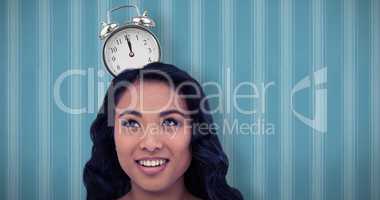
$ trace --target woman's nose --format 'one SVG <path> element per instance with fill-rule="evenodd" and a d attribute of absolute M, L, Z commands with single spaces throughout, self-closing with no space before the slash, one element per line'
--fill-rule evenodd
<path fill-rule="evenodd" d="M 153 152 L 157 150 L 162 149 L 163 144 L 162 143 L 159 131 L 156 130 L 158 129 L 152 128 L 147 128 L 145 131 L 144 135 L 140 142 L 140 148 L 143 150 L 145 150 Z"/>

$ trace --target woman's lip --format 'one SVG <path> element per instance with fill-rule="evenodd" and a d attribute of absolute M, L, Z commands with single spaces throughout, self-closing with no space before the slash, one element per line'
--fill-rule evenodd
<path fill-rule="evenodd" d="M 135 162 L 137 166 L 140 170 L 141 171 L 145 174 L 151 176 L 155 175 L 161 172 L 166 168 L 168 163 L 170 162 L 168 161 L 163 164 L 159 166 L 155 167 L 145 167 L 141 165 L 137 162 Z"/>
<path fill-rule="evenodd" d="M 143 158 L 135 159 L 135 161 L 144 160 L 167 160 L 167 161 L 170 159 L 163 157 L 141 157 Z"/>

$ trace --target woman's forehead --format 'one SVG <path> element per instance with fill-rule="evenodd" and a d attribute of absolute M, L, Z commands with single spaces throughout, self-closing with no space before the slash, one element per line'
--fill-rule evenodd
<path fill-rule="evenodd" d="M 175 109 L 180 110 L 184 112 L 187 110 L 186 102 L 183 100 L 182 95 L 179 95 L 175 88 L 171 87 L 168 83 L 162 81 L 150 80 L 146 80 L 142 81 L 137 80 L 133 84 L 129 85 L 127 89 L 122 95 L 118 104 L 118 109 L 131 109 L 136 110 L 142 112 L 151 112 L 155 111 L 160 112 L 164 110 Z"/>

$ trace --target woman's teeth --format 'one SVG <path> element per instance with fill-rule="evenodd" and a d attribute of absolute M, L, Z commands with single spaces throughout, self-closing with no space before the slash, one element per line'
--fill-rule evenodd
<path fill-rule="evenodd" d="M 139 164 L 145 167 L 156 167 L 166 163 L 168 161 L 166 160 L 139 160 L 138 163 Z"/>

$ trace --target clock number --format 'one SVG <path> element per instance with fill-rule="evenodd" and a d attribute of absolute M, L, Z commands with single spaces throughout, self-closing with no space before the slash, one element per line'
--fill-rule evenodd
<path fill-rule="evenodd" d="M 124 37 L 124 38 L 127 42 L 129 37 L 130 39 L 130 35 L 129 34 L 125 34 Z"/>
<path fill-rule="evenodd" d="M 110 48 L 111 52 L 112 53 L 116 53 L 117 51 L 117 47 L 112 47 Z"/>
<path fill-rule="evenodd" d="M 117 39 L 116 41 L 117 45 L 119 45 L 123 42 L 122 41 L 121 39 Z"/>
<path fill-rule="evenodd" d="M 150 54 L 151 52 L 152 54 L 152 49 L 150 48 L 148 48 Z"/>
<path fill-rule="evenodd" d="M 148 59 L 149 64 L 150 63 L 152 62 L 151 57 L 148 58 Z"/>
<path fill-rule="evenodd" d="M 112 61 L 115 62 L 116 61 L 116 57 L 114 56 L 112 56 Z"/>
<path fill-rule="evenodd" d="M 136 40 L 138 40 L 138 35 L 136 35 Z"/>
<path fill-rule="evenodd" d="M 147 40 L 146 39 L 142 40 L 144 41 L 144 45 L 147 45 Z"/>

